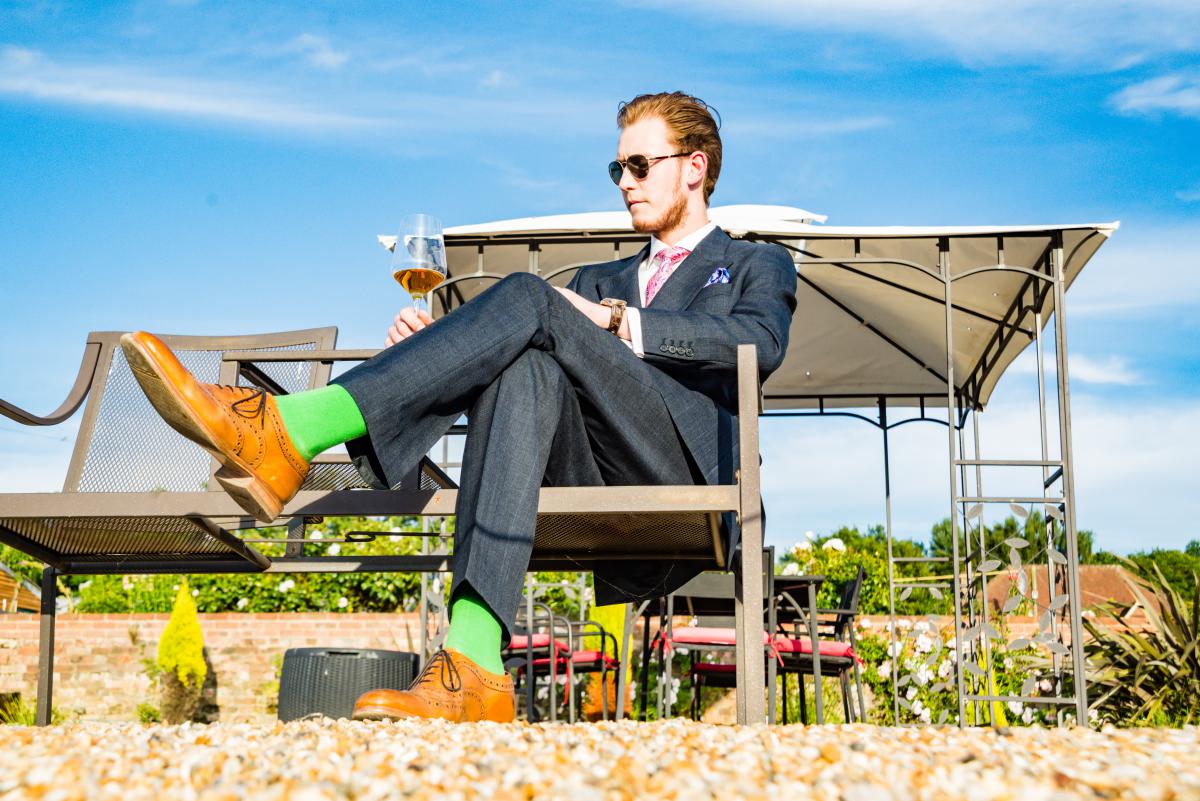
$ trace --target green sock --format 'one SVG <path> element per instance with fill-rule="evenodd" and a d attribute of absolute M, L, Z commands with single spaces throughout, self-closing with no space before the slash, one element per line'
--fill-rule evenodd
<path fill-rule="evenodd" d="M 499 674 L 505 673 L 500 654 L 503 628 L 501 622 L 477 593 L 466 584 L 454 595 L 450 610 L 451 622 L 443 647 L 462 653 L 488 672 Z"/>
<path fill-rule="evenodd" d="M 310 461 L 317 455 L 331 447 L 362 436 L 366 434 L 366 424 L 352 396 L 341 385 L 331 384 L 323 388 L 275 397 L 278 409 L 284 425 L 294 445 L 306 461 Z"/>

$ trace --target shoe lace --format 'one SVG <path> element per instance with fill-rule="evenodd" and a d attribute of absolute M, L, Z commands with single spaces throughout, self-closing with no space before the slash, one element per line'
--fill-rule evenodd
<path fill-rule="evenodd" d="M 447 652 L 443 649 L 439 649 L 425 666 L 412 685 L 412 688 L 435 681 L 440 681 L 443 687 L 451 692 L 458 692 L 462 686 L 460 673 Z"/>
<path fill-rule="evenodd" d="M 232 403 L 231 407 L 234 412 L 245 419 L 259 422 L 260 427 L 265 427 L 266 407 L 266 394 L 264 390 L 259 389 Z M 231 389 L 239 389 L 245 391 L 243 387 L 231 387 Z"/>

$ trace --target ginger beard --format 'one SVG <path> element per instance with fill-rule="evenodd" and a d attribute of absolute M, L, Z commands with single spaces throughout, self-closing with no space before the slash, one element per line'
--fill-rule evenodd
<path fill-rule="evenodd" d="M 633 215 L 633 227 L 636 232 L 653 234 L 663 231 L 668 231 L 677 227 L 683 222 L 687 215 L 688 199 L 682 189 L 677 186 L 669 206 L 662 211 L 657 217 L 649 218 Z"/>

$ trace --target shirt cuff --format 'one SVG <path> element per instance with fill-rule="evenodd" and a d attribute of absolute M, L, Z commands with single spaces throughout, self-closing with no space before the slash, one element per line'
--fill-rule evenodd
<path fill-rule="evenodd" d="M 644 358 L 645 353 L 643 343 L 639 309 L 631 307 L 626 307 L 625 318 L 628 323 L 630 334 L 630 339 L 628 343 L 635 355 L 639 358 Z"/>

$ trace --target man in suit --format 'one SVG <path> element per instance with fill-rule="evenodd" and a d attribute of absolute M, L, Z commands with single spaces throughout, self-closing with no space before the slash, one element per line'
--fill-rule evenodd
<path fill-rule="evenodd" d="M 512 720 L 514 695 L 498 654 L 515 614 L 531 553 L 539 486 L 731 483 L 736 465 L 736 346 L 755 344 L 763 379 L 783 362 L 795 300 L 794 265 L 784 248 L 734 241 L 707 219 L 708 200 L 719 176 L 722 154 L 717 126 L 706 104 L 681 92 L 640 96 L 620 107 L 617 158 L 609 167 L 637 230 L 651 235 L 649 244 L 632 258 L 580 268 L 568 288 L 554 288 L 533 274 L 514 274 L 439 321 L 407 308 L 392 321 L 385 350 L 319 390 L 278 397 L 253 389 L 198 384 L 157 339 L 143 332 L 125 336 L 124 351 L 145 392 L 170 425 L 211 451 L 223 466 L 215 477 L 248 511 L 265 521 L 273 519 L 301 485 L 313 455 L 344 441 L 362 475 L 373 487 L 393 487 L 465 411 L 469 418 L 457 507 L 450 625 L 445 644 L 408 691 L 373 690 L 356 703 L 355 718 L 439 717 L 454 720 Z M 682 585 L 697 572 L 687 565 L 649 562 L 596 567 L 596 601 L 605 603 L 661 596 Z"/>

